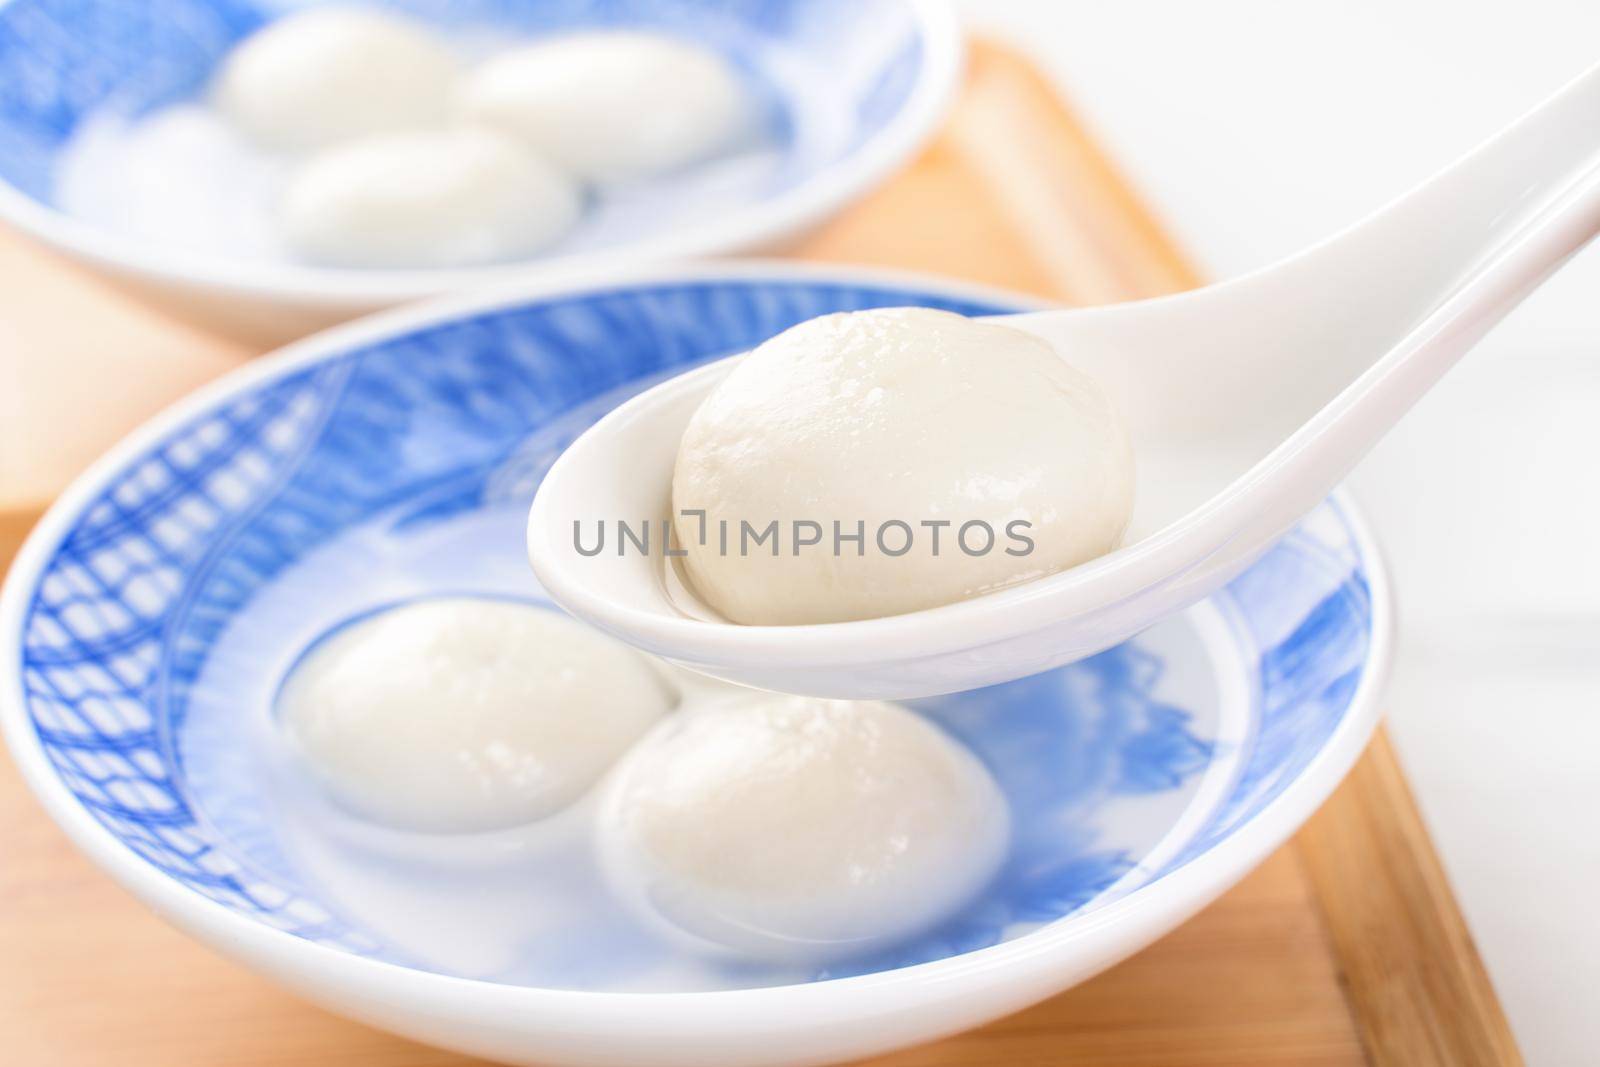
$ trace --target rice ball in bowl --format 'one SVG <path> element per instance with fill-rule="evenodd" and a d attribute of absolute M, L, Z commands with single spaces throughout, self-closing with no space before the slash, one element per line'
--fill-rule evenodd
<path fill-rule="evenodd" d="M 381 825 L 430 832 L 471 832 L 509 827 L 547 817 L 571 804 L 601 778 L 634 741 L 671 710 L 677 699 L 644 656 L 555 611 L 522 602 L 467 596 L 426 598 L 373 613 L 334 630 L 312 646 L 287 675 L 276 698 L 278 724 L 304 768 L 341 806 Z"/>
<path fill-rule="evenodd" d="M 329 266 L 370 268 L 455 267 L 511 261 L 532 254 L 559 240 L 578 222 L 584 200 L 580 189 L 572 179 L 514 140 L 483 129 L 466 128 L 379 134 L 350 141 L 317 153 L 295 171 L 284 192 L 278 214 L 286 243 L 305 261 Z"/>
<path fill-rule="evenodd" d="M 601 859 L 615 890 L 648 922 L 751 958 L 813 963 L 858 956 L 921 932 L 966 904 L 995 874 L 1005 855 L 1009 831 L 1008 805 L 987 768 L 966 748 L 915 712 L 884 702 L 838 701 L 750 691 L 682 712 L 658 727 L 625 758 L 608 782 L 600 806 Z"/>
<path fill-rule="evenodd" d="M 370 7 L 334 4 L 286 15 L 247 38 L 219 66 L 210 93 L 217 107 L 246 133 L 268 147 L 304 150 L 360 135 L 439 125 L 449 116 L 449 100 L 458 72 L 458 61 L 446 44 L 425 26 L 403 16 Z"/>
<path fill-rule="evenodd" d="M 490 59 L 462 83 L 455 105 L 462 116 L 521 138 L 558 165 L 587 180 L 602 183 L 646 179 L 701 161 L 753 131 L 757 119 L 751 91 L 726 59 L 700 44 L 663 34 L 621 30 L 558 35 L 518 47 Z"/>

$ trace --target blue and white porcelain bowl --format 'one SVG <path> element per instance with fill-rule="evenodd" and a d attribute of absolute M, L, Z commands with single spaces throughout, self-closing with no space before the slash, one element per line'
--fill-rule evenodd
<path fill-rule="evenodd" d="M 676 195 L 670 178 L 652 193 L 643 216 L 566 243 L 531 261 L 487 267 L 428 270 L 332 269 L 200 252 L 99 227 L 59 210 L 56 194 L 62 156 L 87 121 L 108 115 L 134 117 L 198 94 L 232 45 L 279 14 L 317 0 L 0 0 L 0 217 L 105 275 L 188 318 L 254 339 L 285 342 L 337 321 L 420 297 L 475 288 L 511 277 L 561 276 L 626 260 L 661 260 L 778 248 L 819 224 L 904 164 L 940 122 L 958 82 L 962 52 L 959 28 L 948 0 L 378 0 L 468 38 L 499 40 L 609 26 L 648 27 L 695 39 L 723 51 L 762 94 L 772 163 L 732 193 L 718 184 Z"/>
<path fill-rule="evenodd" d="M 445 896 L 380 892 L 367 862 L 361 892 L 334 885 L 306 855 L 256 764 L 274 689 L 297 654 L 329 629 L 375 606 L 446 591 L 539 597 L 522 559 L 522 521 L 539 477 L 576 431 L 659 375 L 749 346 L 802 319 L 834 310 L 917 303 L 979 314 L 1021 310 L 1022 298 L 903 275 L 756 263 L 637 271 L 620 279 L 450 300 L 342 327 L 262 360 L 189 398 L 120 445 L 66 493 L 22 550 L 0 601 L 0 714 L 13 753 L 50 814 L 112 876 L 193 936 L 332 1009 L 425 1041 L 517 1064 L 811 1064 L 860 1057 L 963 1030 L 1051 995 L 1136 951 L 1206 905 L 1287 838 L 1340 781 L 1372 732 L 1392 641 L 1387 578 L 1351 502 L 1334 497 L 1219 595 L 1100 657 L 1010 684 L 914 704 L 969 744 L 1001 780 L 1017 818 L 1011 857 L 993 888 L 951 922 L 897 951 L 774 984 L 747 977 L 714 991 L 651 991 L 630 956 L 570 928 L 496 943 L 498 957 L 465 961 L 406 937 L 405 921 L 444 930 L 469 892 L 475 908 L 491 908 L 490 872 L 464 851 L 434 865 Z M 409 846 L 391 834 L 377 850 L 390 859 Z"/>

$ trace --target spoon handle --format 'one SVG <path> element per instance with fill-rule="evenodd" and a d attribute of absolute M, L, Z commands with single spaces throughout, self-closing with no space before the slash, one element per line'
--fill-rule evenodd
<path fill-rule="evenodd" d="M 1600 231 L 1600 68 L 1595 68 L 1451 168 L 1374 217 L 1304 256 L 1302 276 L 1290 285 L 1321 281 L 1329 292 L 1351 292 L 1342 314 L 1364 318 L 1304 372 L 1309 379 L 1338 376 L 1297 428 L 1219 499 L 1211 520 L 1242 556 L 1254 545 L 1264 546 L 1317 505 L 1376 443 L 1487 332 Z M 1382 284 L 1363 287 L 1351 281 L 1370 275 Z"/>
<path fill-rule="evenodd" d="M 1252 450 L 1280 443 L 1484 271 L 1502 271 L 1513 264 L 1497 263 L 1511 244 L 1530 239 L 1530 227 L 1551 227 L 1543 265 L 1517 260 L 1534 284 L 1593 234 L 1581 207 L 1559 216 L 1549 210 L 1600 158 L 1600 70 L 1598 65 L 1446 169 L 1353 226 L 1284 261 L 1204 289 L 1139 303 L 1082 311 L 1034 313 L 1012 321 L 1051 341 L 1077 365 L 1095 375 L 1126 405 L 1136 434 L 1206 442 L 1242 437 Z M 1124 352 L 1139 352 L 1137 362 L 1121 359 Z"/>
<path fill-rule="evenodd" d="M 1566 182 L 1529 211 L 1515 213 L 1514 222 L 1496 228 L 1498 243 L 1484 249 L 1480 256 L 1392 347 L 1305 423 L 1268 460 L 1281 468 L 1287 507 L 1312 508 L 1358 461 L 1453 365 L 1516 306 L 1600 232 L 1600 157 L 1588 159 L 1580 173 L 1565 175 Z"/>
<path fill-rule="evenodd" d="M 1554 227 L 1545 251 L 1553 268 L 1594 235 L 1583 209 L 1565 198 L 1587 179 L 1600 156 L 1600 68 L 1598 64 L 1447 168 L 1362 221 L 1283 265 L 1277 281 L 1327 305 L 1326 293 L 1349 294 L 1330 309 L 1350 361 L 1342 370 L 1357 373 L 1484 271 L 1502 269 L 1495 265 L 1510 243 L 1528 240 L 1531 229 Z M 1537 270 L 1537 264 L 1524 262 L 1524 269 Z"/>
<path fill-rule="evenodd" d="M 1183 518 L 1181 536 L 1171 532 L 1160 559 L 1126 579 L 1130 584 L 1180 572 L 1193 600 L 1245 565 L 1316 506 L 1461 356 L 1539 284 L 1600 231 L 1600 67 L 1595 67 L 1445 170 L 1356 225 L 1281 263 L 1209 288 L 1136 304 L 1014 317 L 1012 322 L 1042 336 L 1108 387 L 1127 413 L 1141 455 L 1194 456 L 1196 475 L 1181 463 L 1148 496 L 1142 529 L 1163 530 Z"/>

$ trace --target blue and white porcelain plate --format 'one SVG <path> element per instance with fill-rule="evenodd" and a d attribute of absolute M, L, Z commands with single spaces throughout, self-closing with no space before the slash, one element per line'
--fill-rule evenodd
<path fill-rule="evenodd" d="M 267 760 L 272 696 L 285 669 L 323 632 L 372 607 L 443 592 L 540 598 L 522 555 L 522 524 L 537 480 L 570 438 L 624 397 L 668 372 L 749 347 L 800 320 L 830 311 L 915 303 L 979 315 L 1019 310 L 1021 298 L 896 275 L 757 264 L 638 272 L 632 280 L 408 310 L 332 332 L 229 376 L 139 432 L 76 484 L 41 525 L 15 566 L 0 606 L 4 727 L 21 764 L 55 816 L 104 867 L 192 931 L 305 989 L 301 964 L 365 990 L 383 968 L 541 997 L 557 990 L 673 990 L 649 982 L 651 961 L 607 954 L 606 938 L 559 937 L 524 916 L 497 930 L 503 951 L 450 951 L 471 938 L 418 938 L 412 926 L 445 930 L 473 886 L 492 909 L 526 874 L 466 858 L 432 890 L 385 893 L 349 877 L 337 832 L 306 845 L 306 809 L 280 801 Z M 774 988 L 733 993 L 650 993 L 671 1002 L 831 986 L 905 997 L 906 1011 L 939 1000 L 945 979 L 996 991 L 1029 976 L 1039 996 L 1135 950 L 1242 876 L 1332 789 L 1373 728 L 1390 633 L 1383 571 L 1350 504 L 1328 501 L 1222 593 L 1124 645 L 1081 663 L 990 689 L 912 703 L 968 744 L 995 772 L 1019 817 L 1010 863 L 991 891 L 944 927 L 891 953 L 818 972 L 777 976 L 697 973 L 692 989 Z M 363 1015 L 394 1026 L 405 995 L 397 990 Z M 412 846 L 393 837 L 349 846 L 394 855 Z"/>

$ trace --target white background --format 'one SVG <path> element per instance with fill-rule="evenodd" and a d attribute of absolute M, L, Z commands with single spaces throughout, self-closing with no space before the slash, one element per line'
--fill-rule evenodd
<path fill-rule="evenodd" d="M 1367 459 L 1353 480 L 1396 571 L 1403 636 L 1390 698 L 1392 734 L 1523 1051 L 1535 1067 L 1600 1063 L 1600 250 L 1586 252 L 1507 320 Z M 1355 221 L 1447 163 L 1600 58 L 1600 5 L 1590 0 L 1285 2 L 1281 0 L 961 0 L 970 24 L 1022 47 L 1048 70 L 1209 275 L 1221 279 L 1268 263 Z"/>

